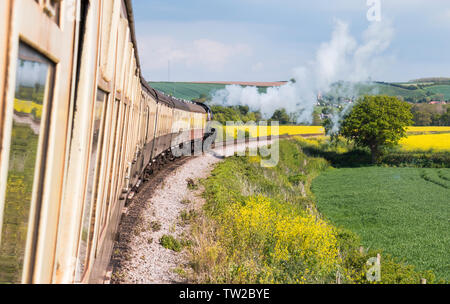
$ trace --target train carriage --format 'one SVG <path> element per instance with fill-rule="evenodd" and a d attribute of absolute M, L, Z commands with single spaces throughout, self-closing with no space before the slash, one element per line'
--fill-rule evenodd
<path fill-rule="evenodd" d="M 0 283 L 102 283 L 109 263 L 116 232 L 123 208 L 130 194 L 142 181 L 144 176 L 173 157 L 174 148 L 202 143 L 205 133 L 205 125 L 212 115 L 206 106 L 175 99 L 151 88 L 142 76 L 134 29 L 134 21 L 130 0 L 12 0 L 0 2 L 0 259 Z"/>

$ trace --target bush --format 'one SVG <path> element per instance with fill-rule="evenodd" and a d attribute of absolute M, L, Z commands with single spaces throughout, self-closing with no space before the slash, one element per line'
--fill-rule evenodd
<path fill-rule="evenodd" d="M 450 153 L 446 152 L 437 153 L 417 152 L 391 152 L 383 157 L 381 161 L 382 163 L 393 166 L 411 166 L 415 167 L 438 168 L 450 168 Z"/>
<path fill-rule="evenodd" d="M 333 167 L 357 167 L 371 165 L 371 158 L 370 153 L 367 149 L 355 148 L 351 143 L 340 141 L 336 146 L 332 143 L 324 139 L 320 140 L 317 139 L 313 140 L 300 138 L 296 138 L 296 140 L 302 148 L 305 153 L 310 156 L 320 157 L 329 161 Z M 387 150 L 387 152 L 379 159 L 379 165 L 385 165 L 403 167 L 447 168 L 450 168 L 450 152 L 427 152 L 401 151 L 397 149 Z"/>
<path fill-rule="evenodd" d="M 160 243 L 164 248 L 175 251 L 176 252 L 181 252 L 183 248 L 183 244 L 172 236 L 170 235 L 163 235 L 160 240 Z"/>
<path fill-rule="evenodd" d="M 292 176 L 291 176 L 288 178 L 289 182 L 293 184 L 294 185 L 299 185 L 301 183 L 305 183 L 306 181 L 307 180 L 305 175 L 301 174 L 297 174 Z"/>

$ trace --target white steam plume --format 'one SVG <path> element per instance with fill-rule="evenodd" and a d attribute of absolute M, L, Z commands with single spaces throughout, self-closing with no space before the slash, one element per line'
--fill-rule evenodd
<path fill-rule="evenodd" d="M 298 113 L 297 123 L 310 123 L 317 100 L 318 93 L 325 93 L 329 91 L 332 84 L 338 81 L 343 81 L 351 83 L 340 88 L 338 93 L 348 96 L 355 96 L 353 84 L 357 82 L 368 81 L 377 71 L 380 67 L 384 66 L 385 59 L 381 54 L 389 47 L 394 31 L 388 22 L 376 22 L 371 24 L 364 33 L 360 44 L 350 35 L 348 24 L 337 19 L 330 41 L 322 44 L 317 51 L 315 60 L 311 63 L 293 70 L 293 77 L 296 83 L 290 82 L 280 87 L 268 88 L 266 93 L 258 93 L 257 87 L 243 87 L 234 85 L 226 86 L 226 88 L 215 93 L 212 100 L 213 104 L 218 104 L 227 106 L 242 105 L 247 105 L 253 110 L 260 110 L 265 117 L 270 117 L 274 111 L 280 108 L 285 108 L 288 113 Z"/>

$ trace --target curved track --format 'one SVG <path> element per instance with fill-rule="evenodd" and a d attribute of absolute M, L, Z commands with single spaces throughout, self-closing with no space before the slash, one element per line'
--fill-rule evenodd
<path fill-rule="evenodd" d="M 112 280 L 111 275 L 113 270 L 121 266 L 122 261 L 126 260 L 129 254 L 131 249 L 129 245 L 130 239 L 135 231 L 135 227 L 142 221 L 141 219 L 142 211 L 148 207 L 148 198 L 152 196 L 157 187 L 164 181 L 167 175 L 185 164 L 189 160 L 193 158 L 193 156 L 182 157 L 170 162 L 158 171 L 152 173 L 147 181 L 142 184 L 137 193 L 131 200 L 128 200 L 122 212 L 122 215 L 118 230 L 117 237 L 114 245 L 113 254 L 111 258 L 110 266 L 108 270 L 109 272 L 106 277 L 106 284 L 110 279 L 112 283 L 119 283 L 115 280 Z"/>

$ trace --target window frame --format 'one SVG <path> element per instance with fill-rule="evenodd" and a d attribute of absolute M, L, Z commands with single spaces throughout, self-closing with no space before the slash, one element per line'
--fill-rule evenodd
<path fill-rule="evenodd" d="M 44 96 L 41 120 L 39 128 L 38 141 L 36 149 L 36 158 L 33 171 L 33 183 L 30 204 L 28 211 L 28 215 L 27 234 L 24 249 L 24 253 L 21 272 L 21 277 L 22 283 L 31 279 L 28 274 L 34 266 L 34 257 L 36 253 L 41 211 L 43 203 L 44 182 L 46 170 L 47 154 L 49 147 L 49 141 L 51 122 L 51 111 L 53 103 L 55 86 L 55 77 L 57 65 L 40 52 L 25 42 L 19 39 L 17 51 L 16 62 L 17 63 L 20 59 L 44 63 L 48 65 L 48 71 Z M 4 213 L 6 206 L 6 201 L 7 185 L 1 188 L 0 197 L 0 249 L 2 242 L 2 230 L 5 219 Z M 9 165 L 11 154 L 11 148 L 14 119 L 8 119 L 5 135 L 9 147 L 2 152 L 7 159 Z M 14 82 L 14 91 L 16 86 L 19 69 L 16 64 Z M 28 52 L 27 57 L 20 53 L 21 49 L 25 49 Z M 7 170 L 5 181 L 9 176 L 9 170 Z M 11 107 L 8 112 L 15 111 Z M 16 93 L 14 92 L 14 99 L 16 98 Z"/>

